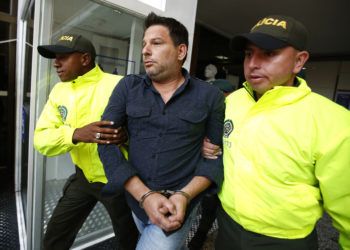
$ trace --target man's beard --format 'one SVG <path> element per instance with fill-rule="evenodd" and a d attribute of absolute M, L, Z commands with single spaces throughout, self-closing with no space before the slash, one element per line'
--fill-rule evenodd
<path fill-rule="evenodd" d="M 149 78 L 153 80 L 151 81 L 156 81 L 156 82 L 164 80 L 166 77 L 164 73 L 164 71 L 163 71 L 159 68 L 157 69 L 153 69 L 147 70 L 146 68 L 146 72 Z"/>

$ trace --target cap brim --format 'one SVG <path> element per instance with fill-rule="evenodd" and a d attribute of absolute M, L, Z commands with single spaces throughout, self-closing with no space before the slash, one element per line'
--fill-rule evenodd
<path fill-rule="evenodd" d="M 43 45 L 37 47 L 38 53 L 43 57 L 52 59 L 56 57 L 56 54 L 62 54 L 75 52 L 75 50 L 64 46 L 56 45 Z"/>
<path fill-rule="evenodd" d="M 266 34 L 255 32 L 257 33 L 248 33 L 239 35 L 233 38 L 231 42 L 231 48 L 236 51 L 243 51 L 245 48 L 248 41 L 252 43 L 262 49 L 269 50 L 273 50 L 282 48 L 287 46 L 289 45 L 285 42 L 274 37 L 270 36 Z"/>

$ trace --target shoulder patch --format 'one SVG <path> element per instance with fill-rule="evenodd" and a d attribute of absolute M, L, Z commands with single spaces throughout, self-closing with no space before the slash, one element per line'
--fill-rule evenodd
<path fill-rule="evenodd" d="M 232 120 L 228 119 L 230 120 L 225 120 L 224 124 L 224 128 L 223 135 L 225 138 L 228 138 L 231 133 L 233 130 L 234 126 Z"/>
<path fill-rule="evenodd" d="M 61 105 L 57 107 L 59 108 L 58 109 L 60 114 L 63 121 L 63 122 L 66 121 L 68 111 L 66 107 Z"/>

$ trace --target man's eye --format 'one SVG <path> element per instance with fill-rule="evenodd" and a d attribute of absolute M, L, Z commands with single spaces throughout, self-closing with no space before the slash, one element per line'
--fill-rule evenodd
<path fill-rule="evenodd" d="M 265 51 L 265 55 L 270 57 L 275 55 L 275 52 L 273 51 Z"/>

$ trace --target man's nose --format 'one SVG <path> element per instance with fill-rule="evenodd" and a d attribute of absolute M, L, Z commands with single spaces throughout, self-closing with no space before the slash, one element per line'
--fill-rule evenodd
<path fill-rule="evenodd" d="M 149 55 L 150 53 L 150 46 L 146 44 L 145 44 L 142 49 L 142 54 L 145 55 Z"/>
<path fill-rule="evenodd" d="M 56 68 L 58 68 L 60 64 L 59 65 L 59 61 L 56 57 L 54 60 L 53 66 Z"/>
<path fill-rule="evenodd" d="M 253 54 L 251 55 L 250 56 L 248 62 L 248 66 L 251 68 L 256 68 L 260 66 L 260 62 L 261 62 L 260 58 L 257 54 Z"/>

